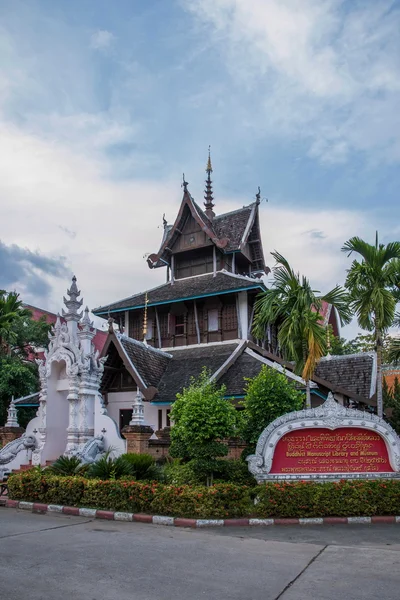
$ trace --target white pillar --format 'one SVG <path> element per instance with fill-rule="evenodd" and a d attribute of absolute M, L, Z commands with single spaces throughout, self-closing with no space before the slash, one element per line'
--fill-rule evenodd
<path fill-rule="evenodd" d="M 248 331 L 249 327 L 248 318 L 248 302 L 247 291 L 243 291 L 238 293 L 238 306 L 239 328 L 239 334 L 241 339 L 248 339 Z"/>
<path fill-rule="evenodd" d="M 170 269 L 171 273 L 171 284 L 173 284 L 175 279 L 175 260 L 174 255 L 171 255 Z"/>
<path fill-rule="evenodd" d="M 124 333 L 128 338 L 130 334 L 129 329 L 129 311 L 125 311 L 125 322 Z"/>

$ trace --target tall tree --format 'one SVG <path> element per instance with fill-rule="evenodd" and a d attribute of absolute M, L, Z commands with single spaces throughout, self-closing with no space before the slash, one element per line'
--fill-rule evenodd
<path fill-rule="evenodd" d="M 259 374 L 252 378 L 246 378 L 246 387 L 245 398 L 242 404 L 244 410 L 240 412 L 240 433 L 243 440 L 247 442 L 247 454 L 253 453 L 261 433 L 270 423 L 283 414 L 301 409 L 304 403 L 304 397 L 303 392 L 296 388 L 296 384 L 283 373 L 263 365 Z"/>
<path fill-rule="evenodd" d="M 394 322 L 396 303 L 396 297 L 400 284 L 400 242 L 393 242 L 380 245 L 377 232 L 375 244 L 370 244 L 358 237 L 354 237 L 347 241 L 341 249 L 349 255 L 357 253 L 361 259 L 354 259 L 348 272 L 345 285 L 350 294 L 350 305 L 356 316 L 360 327 L 373 332 L 377 357 L 377 411 L 379 416 L 383 417 L 382 382 L 382 348 L 384 335 Z"/>
<path fill-rule="evenodd" d="M 3 351 L 9 352 L 11 344 L 16 341 L 15 325 L 19 319 L 30 316 L 30 313 L 23 306 L 22 302 L 19 298 L 19 294 L 15 292 L 7 292 L 4 290 L 0 290 L 0 352 Z"/>
<path fill-rule="evenodd" d="M 224 398 L 226 390 L 225 386 L 217 387 L 215 382 L 210 380 L 210 373 L 204 368 L 198 379 L 192 378 L 189 387 L 184 389 L 182 393 L 177 394 L 177 398 L 171 409 L 171 418 L 175 424 L 171 431 L 171 441 L 170 454 L 174 457 L 190 460 L 193 468 L 199 473 L 203 473 L 209 485 L 213 480 L 213 474 L 218 464 L 217 458 L 227 455 L 228 451 L 226 446 L 221 440 L 234 434 L 236 423 L 236 411 L 230 401 Z"/>
<path fill-rule="evenodd" d="M 38 380 L 37 367 L 33 360 L 35 353 L 35 348 L 46 346 L 48 339 L 47 335 L 50 327 L 43 318 L 37 322 L 33 320 L 30 311 L 25 308 L 17 293 L 2 291 L 0 293 L 0 425 L 5 422 L 7 415 L 7 409 L 12 396 L 17 398 L 35 392 L 38 388 Z M 23 425 L 32 416 L 28 409 L 20 409 L 20 425 Z"/>
<path fill-rule="evenodd" d="M 261 294 L 257 300 L 255 306 L 254 333 L 257 338 L 261 339 L 265 338 L 265 329 L 268 324 L 276 324 L 278 328 L 278 341 L 285 358 L 294 361 L 296 373 L 301 375 L 306 382 L 307 388 L 307 406 L 311 406 L 310 387 L 309 382 L 313 375 L 317 364 L 320 359 L 326 352 L 326 330 L 323 326 L 321 318 L 322 301 L 327 302 L 335 307 L 342 324 L 348 323 L 351 318 L 347 295 L 341 286 L 337 286 L 327 294 L 321 295 L 319 291 L 313 290 L 308 279 L 293 270 L 286 259 L 277 252 L 272 252 L 277 264 L 273 270 L 274 280 L 271 288 Z"/>

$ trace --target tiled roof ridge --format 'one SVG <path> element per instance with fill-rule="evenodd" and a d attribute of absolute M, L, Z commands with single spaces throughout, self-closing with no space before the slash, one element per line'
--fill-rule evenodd
<path fill-rule="evenodd" d="M 172 358 L 172 355 L 168 353 L 161 349 L 157 348 L 154 347 L 144 343 L 142 341 L 131 338 L 127 335 L 116 332 L 115 334 L 117 338 L 121 341 L 125 340 L 131 343 L 149 351 L 159 354 L 167 358 Z"/>
<path fill-rule="evenodd" d="M 369 352 L 362 352 L 350 354 L 338 355 L 333 355 L 325 356 L 320 359 L 320 363 L 322 361 L 328 361 L 335 360 L 352 358 L 369 356 L 370 358 L 374 358 L 376 354 L 376 353 L 372 351 L 367 351 Z"/>
<path fill-rule="evenodd" d="M 184 346 L 168 347 L 163 350 L 168 350 L 173 352 L 183 350 L 187 351 L 188 350 L 202 348 L 207 348 L 219 346 L 235 345 L 239 344 L 243 340 L 239 339 L 235 339 L 231 340 L 228 340 L 212 342 L 206 342 L 198 344 L 192 344 Z"/>
<path fill-rule="evenodd" d="M 29 303 L 24 303 L 26 302 L 22 303 L 22 306 L 29 309 L 30 308 L 34 309 L 47 314 L 53 316 L 57 317 L 57 313 L 51 311 L 37 306 Z"/>
<path fill-rule="evenodd" d="M 223 213 L 218 215 L 218 214 L 214 217 L 213 221 L 215 221 L 221 218 L 235 214 L 241 212 L 241 211 L 253 208 L 253 206 L 257 203 L 255 202 L 248 205 L 242 207 L 238 209 L 234 209 L 234 210 Z"/>
<path fill-rule="evenodd" d="M 102 305 L 93 309 L 92 312 L 97 311 L 99 311 L 104 308 L 107 308 L 115 304 L 121 303 L 126 301 L 128 300 L 132 300 L 135 298 L 144 294 L 152 292 L 159 289 L 168 286 L 166 285 L 171 285 L 171 281 L 165 283 L 150 289 L 142 291 L 121 299 L 117 301 L 104 305 Z"/>
<path fill-rule="evenodd" d="M 244 280 L 248 282 L 250 281 L 261 282 L 265 286 L 261 279 L 248 276 L 249 275 L 242 275 L 234 273 L 229 272 L 224 269 L 219 270 L 221 271 L 217 271 L 217 276 L 219 272 L 220 273 L 221 273 L 231 276 L 231 277 Z"/>

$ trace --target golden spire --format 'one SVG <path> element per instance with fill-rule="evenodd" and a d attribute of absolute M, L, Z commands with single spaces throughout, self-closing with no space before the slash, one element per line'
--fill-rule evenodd
<path fill-rule="evenodd" d="M 145 298 L 144 318 L 143 325 L 143 341 L 146 345 L 147 343 L 147 335 L 148 315 L 148 295 L 146 291 Z"/>
<path fill-rule="evenodd" d="M 211 161 L 210 152 L 210 146 L 209 144 L 208 153 L 208 159 L 207 163 L 206 172 L 210 174 L 212 172 L 213 172 Z"/>
<path fill-rule="evenodd" d="M 205 213 L 211 221 L 215 215 L 213 211 L 214 204 L 213 201 L 214 200 L 213 196 L 211 176 L 212 171 L 213 171 L 211 162 L 210 151 L 210 147 L 209 145 L 208 154 L 208 158 L 206 171 L 207 175 L 204 199 L 205 199 L 204 205 L 206 209 Z"/>
<path fill-rule="evenodd" d="M 330 326 L 328 323 L 328 325 L 326 328 L 326 335 L 327 337 L 326 341 L 327 345 L 327 357 L 330 357 L 331 355 L 331 335 Z"/>

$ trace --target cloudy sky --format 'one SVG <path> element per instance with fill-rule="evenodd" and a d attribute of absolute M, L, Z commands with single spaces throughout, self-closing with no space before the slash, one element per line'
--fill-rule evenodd
<path fill-rule="evenodd" d="M 57 311 L 70 277 L 74 272 L 90 308 L 124 297 L 164 282 L 165 272 L 148 270 L 143 255 L 158 251 L 163 212 L 171 223 L 175 217 L 182 195 L 180 183 L 184 171 L 192 194 L 200 203 L 203 193 L 207 147 L 211 144 L 217 212 L 238 208 L 253 201 L 259 184 L 266 201 L 261 204 L 264 249 L 269 266 L 274 265 L 268 253 L 275 249 L 286 255 L 297 269 L 309 276 L 316 289 L 326 290 L 343 279 L 348 260 L 339 250 L 349 236 L 360 235 L 372 242 L 377 228 L 384 242 L 400 238 L 400 206 L 398 195 L 400 180 L 400 0 L 99 0 L 0 0 L 0 287 L 18 290 L 26 301 Z"/>

